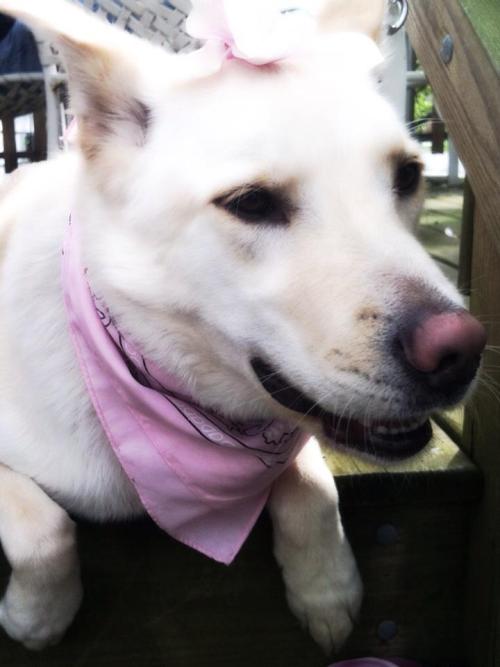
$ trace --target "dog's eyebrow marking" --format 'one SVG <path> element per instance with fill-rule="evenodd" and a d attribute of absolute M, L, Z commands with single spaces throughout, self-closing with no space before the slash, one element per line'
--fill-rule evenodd
<path fill-rule="evenodd" d="M 151 108 L 141 101 L 137 99 L 133 98 L 130 104 L 130 114 L 139 126 L 143 132 L 145 139 L 149 129 L 151 125 L 152 119 L 152 112 Z"/>
<path fill-rule="evenodd" d="M 423 166 L 422 157 L 418 152 L 409 150 L 403 147 L 398 147 L 388 152 L 388 157 L 389 161 L 392 165 L 396 165 L 403 162 L 413 161 L 417 162 Z"/>
<path fill-rule="evenodd" d="M 415 164 L 423 170 L 425 166 L 421 155 L 416 152 L 403 149 L 399 149 L 392 151 L 389 155 L 389 159 L 391 166 L 393 169 L 399 166 L 403 166 L 407 164 Z"/>
<path fill-rule="evenodd" d="M 232 198 L 236 198 L 255 190 L 265 190 L 277 196 L 281 196 L 285 199 L 290 197 L 290 188 L 286 185 L 280 184 L 264 178 L 257 178 L 259 179 L 252 180 L 219 192 L 212 196 L 212 202 L 223 202 Z"/>
<path fill-rule="evenodd" d="M 94 92 L 91 97 L 90 111 L 81 117 L 81 145 L 86 157 L 90 160 L 96 158 L 100 151 L 100 140 L 105 137 L 114 133 L 116 126 L 122 123 L 127 123 L 138 129 L 134 134 L 135 143 L 140 146 L 144 145 L 152 120 L 152 109 L 140 100 L 134 97 L 113 106 L 107 96 Z"/>

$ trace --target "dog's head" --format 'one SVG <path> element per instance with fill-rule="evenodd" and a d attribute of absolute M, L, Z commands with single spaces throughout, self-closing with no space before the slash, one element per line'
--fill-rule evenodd
<path fill-rule="evenodd" d="M 23 17 L 45 23 L 59 34 L 68 65 L 74 110 L 78 118 L 82 159 L 82 187 L 77 205 L 84 239 L 84 250 L 94 288 L 103 294 L 116 317 L 152 357 L 184 376 L 199 400 L 213 408 L 241 418 L 277 413 L 320 428 L 330 438 L 368 452 L 394 458 L 417 452 L 429 439 L 428 413 L 462 400 L 476 375 L 485 337 L 481 325 L 463 310 L 461 298 L 412 235 L 422 200 L 422 168 L 418 148 L 378 90 L 377 48 L 372 38 L 380 33 L 383 1 L 328 1 L 314 45 L 278 64 L 260 67 L 229 59 L 220 71 L 210 74 L 198 57 L 171 55 L 87 17 L 75 22 L 76 13 L 54 1 L 58 11 L 37 10 L 34 0 L 1 0 L 0 7 L 29 7 Z"/>

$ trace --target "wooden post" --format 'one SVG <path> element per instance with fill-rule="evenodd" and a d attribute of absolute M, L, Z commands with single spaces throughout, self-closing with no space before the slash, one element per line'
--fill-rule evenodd
<path fill-rule="evenodd" d="M 446 137 L 445 126 L 440 117 L 436 109 L 432 109 L 431 118 L 432 123 L 431 130 L 432 148 L 431 150 L 432 154 L 444 154 L 444 144 Z"/>
<path fill-rule="evenodd" d="M 46 104 L 47 151 L 50 157 L 59 151 L 60 114 L 60 102 L 57 94 L 53 87 L 53 83 L 51 79 L 51 74 L 55 72 L 55 67 L 51 66 L 44 69 L 45 84 Z"/>
<path fill-rule="evenodd" d="M 440 110 L 468 175 L 475 198 L 471 280 L 471 309 L 487 325 L 490 345 L 500 346 L 500 67 L 497 48 L 500 37 L 500 4 L 491 0 L 478 0 L 474 4 L 467 0 L 412 0 L 408 27 L 411 40 L 431 84 Z M 465 434 L 465 447 L 482 471 L 484 479 L 484 497 L 474 522 L 469 557 L 468 594 L 465 612 L 466 643 L 470 667 L 498 667 L 500 660 L 500 408 L 499 400 L 500 357 L 491 349 L 485 356 L 482 380 L 474 401 L 467 411 Z M 486 31 L 479 30 L 479 22 L 487 20 Z M 449 48 L 442 52 L 444 38 Z M 451 59 L 445 56 L 450 56 L 450 37 L 453 47 Z M 487 35 L 483 42 L 478 34 Z"/>
<path fill-rule="evenodd" d="M 464 193 L 462 215 L 462 220 L 460 248 L 458 286 L 462 294 L 469 297 L 471 292 L 473 239 L 474 220 L 475 206 L 474 195 L 467 177 L 464 182 Z"/>
<path fill-rule="evenodd" d="M 47 123 L 45 110 L 39 110 L 34 112 L 34 134 L 33 157 L 33 161 L 36 162 L 44 160 L 47 158 Z"/>
<path fill-rule="evenodd" d="M 467 628 L 471 637 L 470 648 L 474 667 L 497 667 L 500 663 L 500 402 L 498 385 L 499 377 L 499 354 L 491 349 L 486 352 L 483 364 L 482 379 L 466 417 L 466 439 L 472 457 L 483 473 L 485 481 L 484 497 L 481 509 L 473 523 L 471 542 L 468 589 Z M 500 345 L 500 260 L 495 242 L 485 221 L 483 202 L 477 201 L 474 218 L 472 275 L 471 294 L 471 310 L 476 313 L 487 323 L 490 344 Z"/>
<path fill-rule="evenodd" d="M 5 115 L 1 117 L 3 137 L 4 149 L 5 171 L 7 174 L 13 171 L 18 167 L 17 156 L 17 151 L 15 137 L 15 120 L 13 116 Z"/>
<path fill-rule="evenodd" d="M 449 158 L 448 175 L 448 184 L 452 187 L 456 187 L 460 185 L 461 181 L 459 174 L 459 160 L 458 155 L 451 137 L 448 137 L 448 154 Z"/>

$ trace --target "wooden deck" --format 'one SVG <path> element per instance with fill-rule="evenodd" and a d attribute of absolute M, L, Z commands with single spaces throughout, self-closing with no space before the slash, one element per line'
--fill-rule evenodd
<path fill-rule="evenodd" d="M 75 622 L 60 646 L 34 654 L 0 635 L 0 666 L 5 667 L 248 667 L 324 667 L 328 662 L 286 607 L 280 573 L 272 555 L 271 526 L 264 515 L 231 568 L 219 565 L 169 538 L 148 521 L 110 526 L 79 524 L 79 542 L 85 591 L 84 602 Z M 481 479 L 476 469 L 438 427 L 432 445 L 425 454 L 403 464 L 385 467 L 326 450 L 327 461 L 337 477 L 344 523 L 364 578 L 365 598 L 360 622 L 340 657 L 407 655 L 444 667 L 460 659 L 464 652 L 461 618 L 465 592 L 466 551 L 471 515 L 481 493 Z M 7 568 L 5 562 L 0 563 L 0 585 L 6 584 Z"/>

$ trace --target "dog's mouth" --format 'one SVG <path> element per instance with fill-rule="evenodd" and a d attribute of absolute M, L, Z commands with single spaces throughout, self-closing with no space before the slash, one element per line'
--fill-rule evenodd
<path fill-rule="evenodd" d="M 324 434 L 328 440 L 358 452 L 388 460 L 395 460 L 408 458 L 417 454 L 427 445 L 433 435 L 430 420 L 426 417 L 417 417 L 413 419 L 360 421 L 335 414 L 326 410 L 314 400 L 292 385 L 279 372 L 266 362 L 259 358 L 253 358 L 250 363 L 261 385 L 272 398 L 283 406 L 295 412 L 321 420 Z"/>

